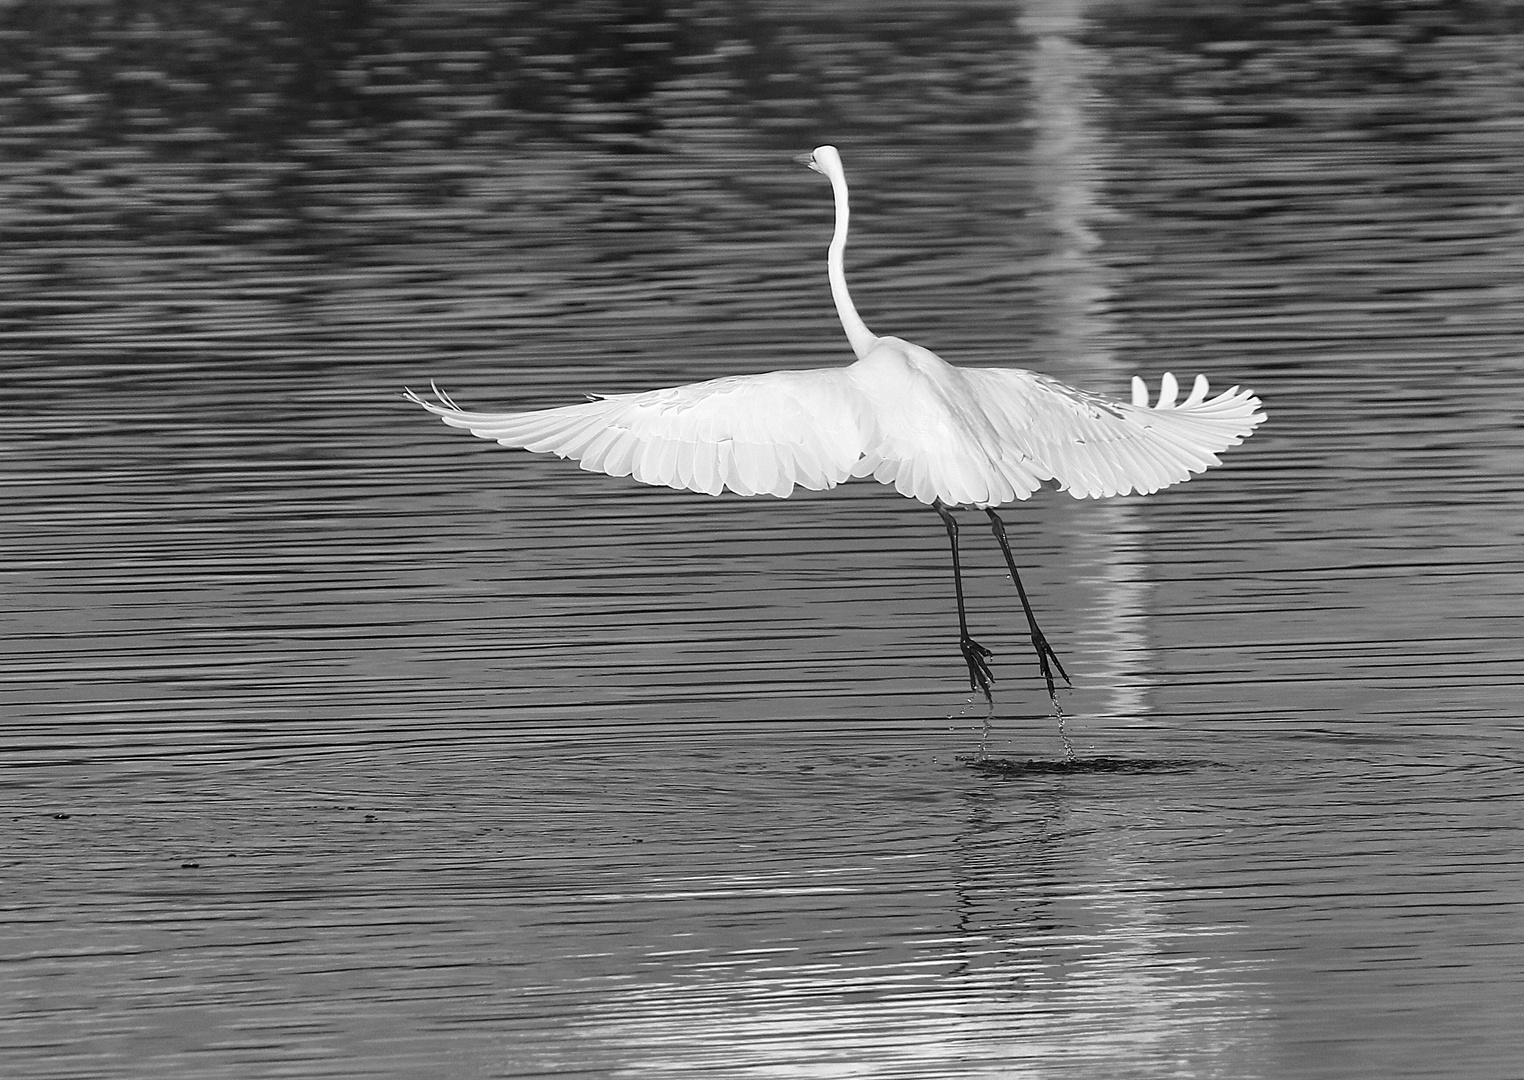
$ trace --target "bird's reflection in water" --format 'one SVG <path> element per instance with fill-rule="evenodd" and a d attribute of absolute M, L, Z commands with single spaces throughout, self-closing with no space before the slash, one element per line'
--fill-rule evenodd
<path fill-rule="evenodd" d="M 671 1075 L 709 1068 L 737 1075 L 854 1075 L 915 1076 L 1217 1075 L 1250 1078 L 1272 1075 L 1255 964 L 1225 957 L 1233 929 L 1196 922 L 1174 899 L 1180 891 L 1123 838 L 1095 844 L 1090 797 L 1062 774 L 1186 771 L 1199 762 L 1091 759 L 1034 765 L 1051 778 L 1040 786 L 978 784 L 931 814 L 949 829 L 939 847 L 826 862 L 804 852 L 793 863 L 682 879 L 691 932 L 648 960 L 605 1006 L 573 1023 L 598 1060 L 634 1074 Z M 841 910 L 882 933 L 848 940 L 833 936 Z M 907 911 L 916 913 L 913 930 L 902 922 Z"/>

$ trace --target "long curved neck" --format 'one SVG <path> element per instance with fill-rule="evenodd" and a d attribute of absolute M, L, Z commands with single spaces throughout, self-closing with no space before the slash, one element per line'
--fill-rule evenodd
<path fill-rule="evenodd" d="M 828 252 L 828 273 L 833 299 L 848 340 L 856 356 L 860 359 L 866 357 L 878 340 L 859 316 L 848 291 L 844 268 L 844 255 L 847 239 L 849 219 L 848 191 L 844 175 L 834 170 L 830 176 L 834 196 L 835 212 L 835 228 Z"/>

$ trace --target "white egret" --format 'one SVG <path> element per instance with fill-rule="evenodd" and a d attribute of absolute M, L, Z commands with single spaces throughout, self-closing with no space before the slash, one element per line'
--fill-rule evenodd
<path fill-rule="evenodd" d="M 1023 368 L 956 368 L 921 346 L 868 330 L 849 296 L 843 269 L 849 219 L 848 191 L 839 152 L 828 144 L 798 159 L 831 180 L 836 224 L 828 252 L 828 275 L 835 306 L 857 361 L 844 367 L 733 376 L 647 392 L 599 396 L 579 404 L 530 412 L 488 413 L 463 410 L 436 386 L 434 403 L 406 390 L 406 396 L 453 426 L 505 445 L 577 460 L 583 469 L 701 493 L 788 496 L 797 487 L 826 490 L 852 478 L 871 477 L 938 511 L 951 543 L 960 644 L 972 687 L 992 703 L 991 652 L 969 635 L 952 506 L 984 509 L 1017 588 L 1046 688 L 1060 718 L 1053 672 L 1070 681 L 1032 613 L 997 506 L 1028 498 L 1047 480 L 1077 499 L 1151 493 L 1219 464 L 1217 453 L 1242 442 L 1264 418 L 1257 396 L 1236 387 L 1209 399 L 1207 378 L 1198 374 L 1188 397 L 1179 401 L 1176 377 L 1166 372 L 1152 407 L 1145 382 L 1134 376 L 1130 403 L 1077 388 Z"/>

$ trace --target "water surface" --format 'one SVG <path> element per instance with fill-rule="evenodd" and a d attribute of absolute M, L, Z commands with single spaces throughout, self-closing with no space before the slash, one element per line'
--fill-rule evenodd
<path fill-rule="evenodd" d="M 0 808 L 9 827 L 0 947 L 4 1073 L 17 1077 L 321 1076 L 1512 1077 L 1524 1059 L 1521 920 L 1520 463 L 1524 461 L 1524 28 L 1514 7 L 1050 3 L 674 6 L 616 20 L 596 4 L 315 6 L 11 5 L 0 16 L 0 378 L 6 397 L 0 511 Z M 968 364 L 1019 364 L 1110 392 L 1167 370 L 1255 388 L 1271 421 L 1217 471 L 1147 499 L 1082 504 L 1049 491 L 1007 512 L 1028 588 L 1076 687 L 1062 696 L 1077 760 L 1067 763 L 997 550 L 971 514 L 963 535 L 974 632 L 999 654 L 992 761 L 971 763 L 984 711 L 966 693 L 940 521 L 873 483 L 772 501 L 652 490 L 450 433 L 397 395 L 434 378 L 469 406 L 528 407 L 739 372 L 846 362 L 825 279 L 829 192 L 791 156 L 825 140 L 841 147 L 855 191 L 849 273 L 866 322 Z"/>

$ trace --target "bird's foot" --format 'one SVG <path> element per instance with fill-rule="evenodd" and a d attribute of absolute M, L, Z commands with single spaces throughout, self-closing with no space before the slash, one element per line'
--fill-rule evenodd
<path fill-rule="evenodd" d="M 1072 681 L 1065 671 L 1061 662 L 1039 629 L 1033 626 L 1031 640 L 1039 662 L 1040 671 L 1044 679 L 1056 716 L 1062 718 L 1063 713 L 1057 697 L 1054 670 L 1062 677 L 1068 686 L 1072 687 Z"/>
<path fill-rule="evenodd" d="M 993 652 L 965 634 L 960 640 L 960 649 L 968 667 L 971 690 L 981 691 L 989 705 L 993 705 L 992 686 L 994 681 L 989 661 L 993 656 Z"/>

